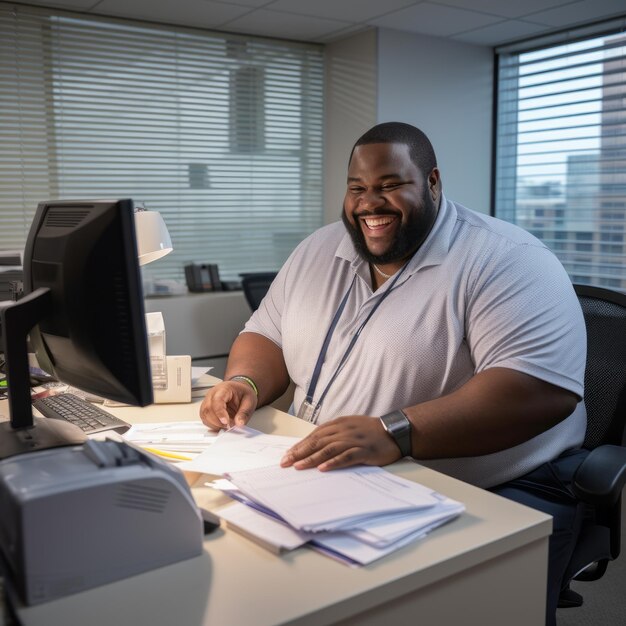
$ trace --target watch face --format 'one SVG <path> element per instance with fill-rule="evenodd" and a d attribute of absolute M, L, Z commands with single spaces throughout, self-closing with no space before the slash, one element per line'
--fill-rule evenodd
<path fill-rule="evenodd" d="M 403 456 L 409 456 L 411 453 L 411 424 L 407 417 L 402 411 L 398 410 L 380 417 L 386 431 L 387 431 L 397 444 Z"/>

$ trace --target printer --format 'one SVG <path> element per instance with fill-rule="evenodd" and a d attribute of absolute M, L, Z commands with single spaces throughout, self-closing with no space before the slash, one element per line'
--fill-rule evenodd
<path fill-rule="evenodd" d="M 203 520 L 182 473 L 158 458 L 124 442 L 91 440 L 80 446 L 59 447 L 10 457 L 0 461 L 0 550 L 11 581 L 27 605 L 37 604 L 199 555 L 203 548 Z"/>

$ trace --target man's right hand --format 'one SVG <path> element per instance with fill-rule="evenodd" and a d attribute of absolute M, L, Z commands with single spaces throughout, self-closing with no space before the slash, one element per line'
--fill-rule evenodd
<path fill-rule="evenodd" d="M 252 387 L 243 381 L 225 381 L 211 388 L 205 396 L 200 408 L 200 418 L 206 426 L 213 430 L 227 429 L 236 426 L 243 426 L 248 422 L 257 406 L 258 399 Z"/>

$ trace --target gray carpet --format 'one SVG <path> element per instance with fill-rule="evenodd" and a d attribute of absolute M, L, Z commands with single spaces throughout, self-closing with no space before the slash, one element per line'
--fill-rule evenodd
<path fill-rule="evenodd" d="M 607 571 L 600 580 L 592 582 L 573 582 L 571 587 L 583 596 L 585 602 L 581 608 L 558 609 L 557 614 L 557 626 L 626 626 L 626 551 L 625 547 L 626 541 L 626 498 L 623 498 L 622 509 L 622 551 L 620 557 L 609 564 Z"/>

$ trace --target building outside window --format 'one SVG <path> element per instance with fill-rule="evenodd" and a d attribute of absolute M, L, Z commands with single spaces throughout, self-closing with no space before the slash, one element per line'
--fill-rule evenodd
<path fill-rule="evenodd" d="M 559 257 L 574 282 L 596 285 L 626 291 L 626 38 L 622 32 L 611 33 L 611 25 L 605 25 L 592 35 L 571 32 L 554 38 L 497 49 L 498 69 L 496 133 L 497 139 L 494 213 L 500 218 L 519 224 L 543 240 Z"/>

